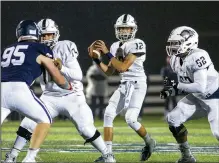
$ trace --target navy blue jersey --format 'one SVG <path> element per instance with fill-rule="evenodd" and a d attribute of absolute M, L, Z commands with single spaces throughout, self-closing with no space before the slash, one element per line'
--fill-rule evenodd
<path fill-rule="evenodd" d="M 44 68 L 36 62 L 36 58 L 41 54 L 48 57 L 53 58 L 53 53 L 50 48 L 43 44 L 36 42 L 20 42 L 13 44 L 4 49 L 4 50 L 1 56 L 1 81 L 4 82 L 10 82 L 15 81 L 22 82 L 26 82 L 26 84 L 30 86 L 34 81 L 35 79 L 41 75 Z"/>

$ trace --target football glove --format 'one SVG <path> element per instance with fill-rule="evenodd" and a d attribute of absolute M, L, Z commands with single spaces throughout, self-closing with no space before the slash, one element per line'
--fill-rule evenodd
<path fill-rule="evenodd" d="M 178 90 L 175 85 L 174 87 L 170 86 L 168 86 L 170 87 L 166 87 L 162 89 L 160 93 L 160 97 L 161 99 L 165 99 L 170 96 L 176 96 L 178 94 Z"/>
<path fill-rule="evenodd" d="M 178 91 L 177 87 L 178 83 L 177 83 L 173 80 L 171 80 L 167 77 L 166 76 L 163 82 L 164 86 L 165 87 L 161 90 L 160 95 L 161 99 L 165 99 L 170 96 L 174 96 L 178 95 Z"/>
<path fill-rule="evenodd" d="M 178 83 L 174 81 L 176 80 L 172 80 L 167 77 L 166 76 L 163 82 L 164 87 L 166 87 L 173 86 L 178 84 Z"/>

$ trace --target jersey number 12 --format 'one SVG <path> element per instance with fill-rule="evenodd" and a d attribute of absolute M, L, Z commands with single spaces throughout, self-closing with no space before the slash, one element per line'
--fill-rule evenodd
<path fill-rule="evenodd" d="M 141 42 L 135 43 L 136 45 L 136 49 L 138 50 L 143 49 L 143 43 Z"/>

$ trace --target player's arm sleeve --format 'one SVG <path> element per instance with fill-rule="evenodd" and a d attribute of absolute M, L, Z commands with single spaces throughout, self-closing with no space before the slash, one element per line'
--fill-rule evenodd
<path fill-rule="evenodd" d="M 62 67 L 61 71 L 63 75 L 65 75 L 69 81 L 75 80 L 80 81 L 82 80 L 83 76 L 83 74 L 79 64 L 77 60 L 78 53 L 76 45 L 72 42 L 69 42 L 72 44 L 70 44 L 66 47 L 64 51 L 65 51 L 65 55 L 64 53 L 65 58 L 61 59 L 65 61 L 62 62 L 65 62 L 65 65 L 62 65 Z"/>
<path fill-rule="evenodd" d="M 128 51 L 129 54 L 132 54 L 138 57 L 143 55 L 146 54 L 146 46 L 144 42 L 145 41 L 143 41 L 139 39 L 136 40 L 136 41 L 130 44 L 130 49 Z"/>
<path fill-rule="evenodd" d="M 194 72 L 194 82 L 189 84 L 181 83 L 179 83 L 177 87 L 178 89 L 188 93 L 204 93 L 206 89 L 207 85 L 207 69 L 201 69 Z"/>
<path fill-rule="evenodd" d="M 69 81 L 74 80 L 81 81 L 83 77 L 83 74 L 79 64 L 76 58 L 75 60 L 73 60 L 70 62 L 68 62 L 68 67 L 64 66 L 63 65 L 61 71 L 65 76 L 66 77 L 67 77 Z"/>

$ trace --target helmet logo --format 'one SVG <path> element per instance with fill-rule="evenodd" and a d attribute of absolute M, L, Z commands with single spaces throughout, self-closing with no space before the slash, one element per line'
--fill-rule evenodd
<path fill-rule="evenodd" d="M 180 37 L 181 35 L 185 40 L 186 42 L 190 37 L 194 36 L 195 32 L 194 34 L 194 31 L 190 30 L 184 30 L 180 33 Z"/>
<path fill-rule="evenodd" d="M 126 25 L 127 21 L 127 16 L 129 15 L 125 14 L 123 19 L 123 23 L 125 23 Z"/>
<path fill-rule="evenodd" d="M 29 30 L 29 33 L 34 35 L 35 34 L 36 36 L 36 30 Z"/>
<path fill-rule="evenodd" d="M 44 19 L 42 23 L 42 28 L 43 30 L 46 29 L 46 19 Z"/>

